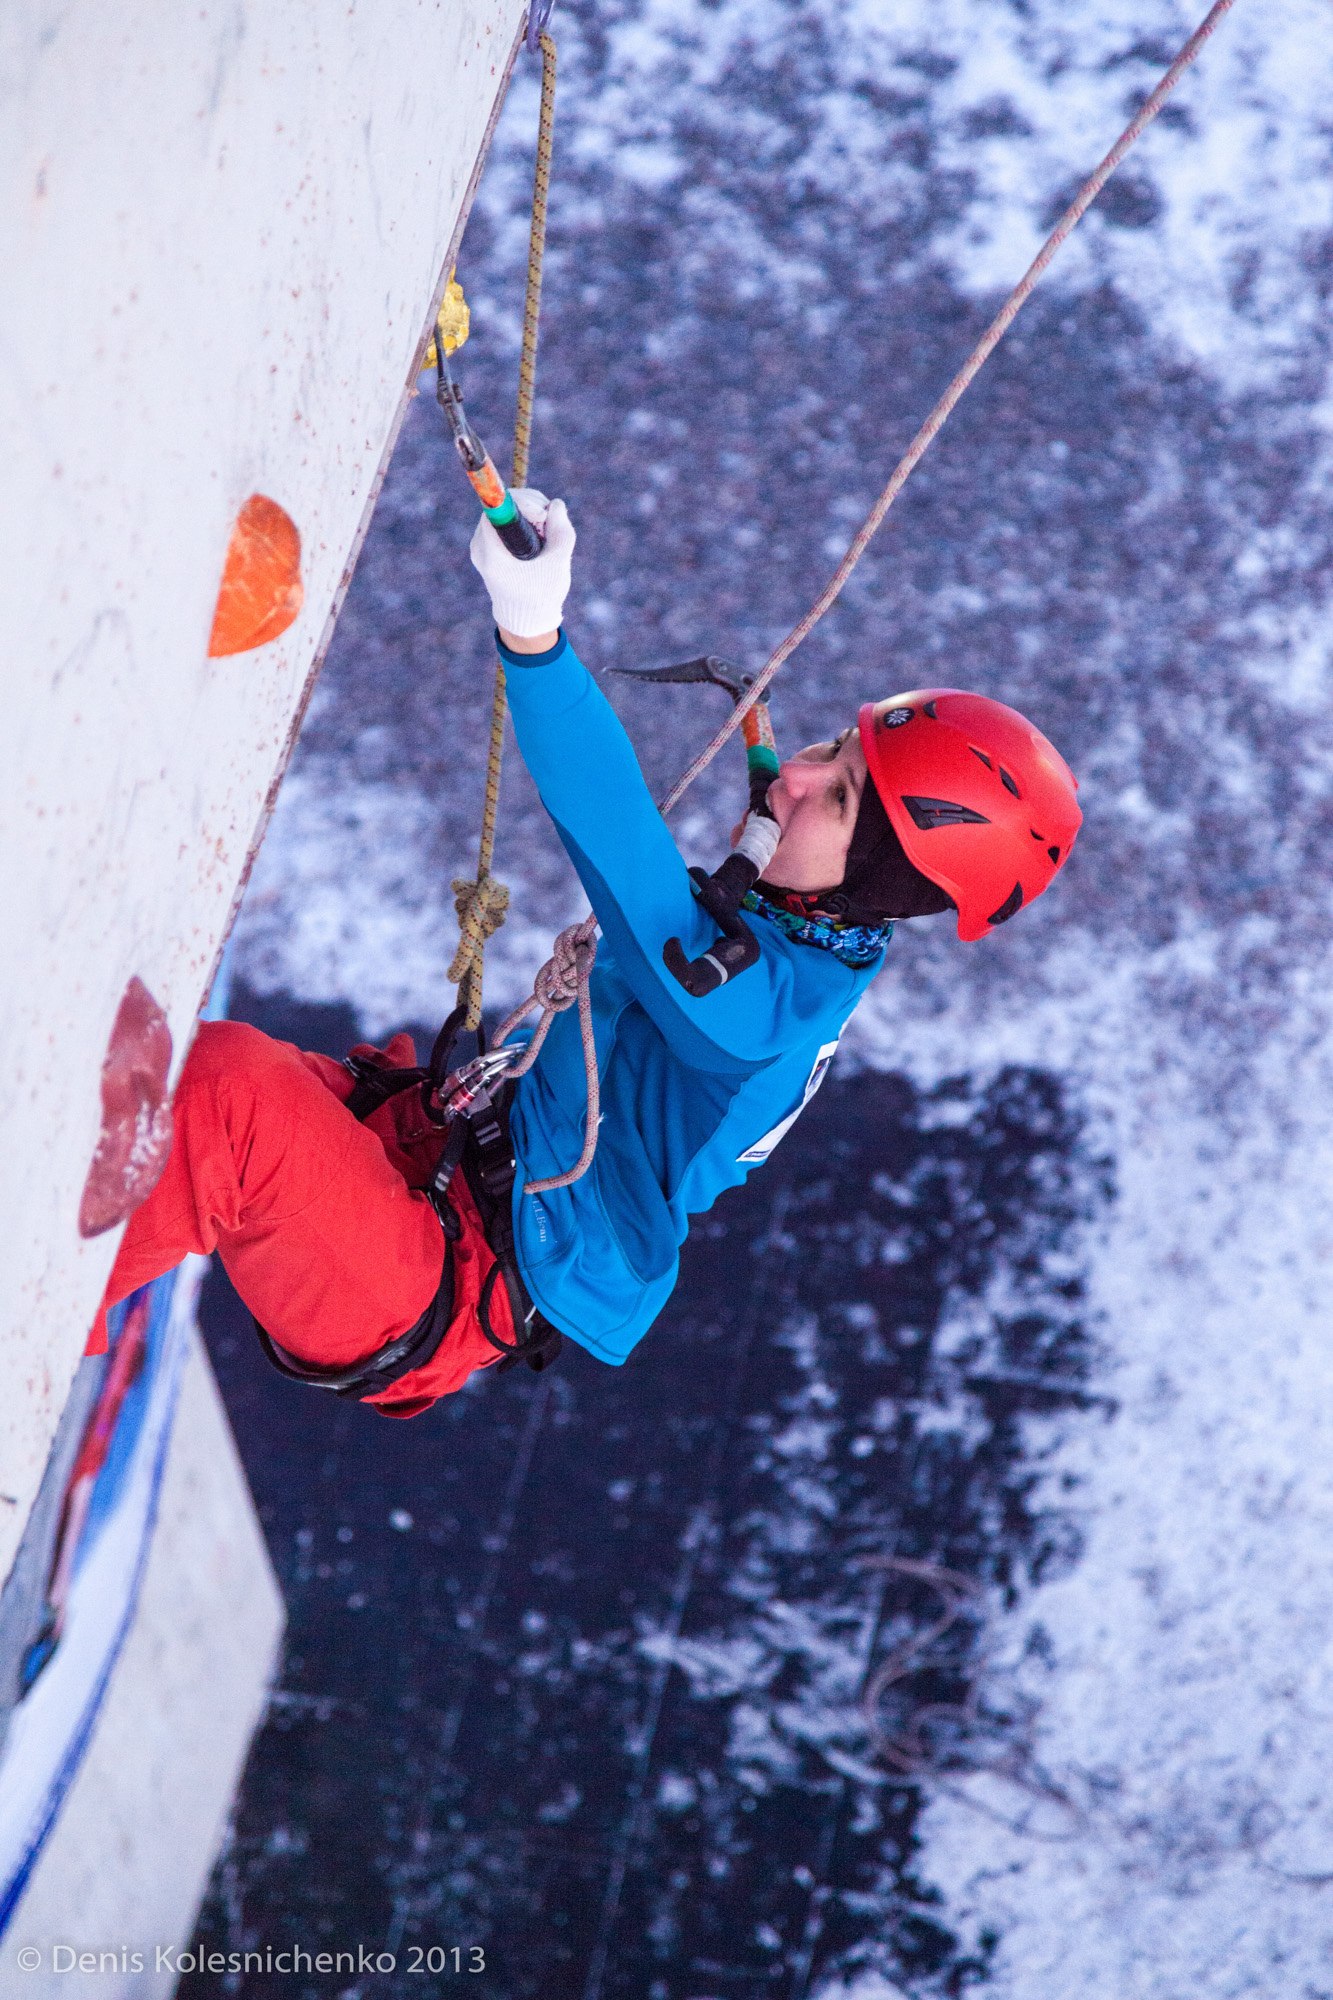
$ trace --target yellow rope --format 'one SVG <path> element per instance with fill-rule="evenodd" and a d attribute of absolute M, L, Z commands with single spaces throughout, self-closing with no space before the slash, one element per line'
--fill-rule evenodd
<path fill-rule="evenodd" d="M 488 873 L 479 883 L 468 878 L 454 878 L 452 885 L 460 931 L 459 944 L 447 975 L 452 982 L 459 985 L 472 963 L 474 956 L 506 919 L 509 900 L 509 887 Z"/>
<path fill-rule="evenodd" d="M 459 946 L 447 976 L 459 986 L 459 998 L 467 1003 L 466 1028 L 474 1031 L 481 1021 L 485 942 L 505 920 L 509 890 L 491 875 L 507 707 L 504 665 L 497 659 L 476 881 L 453 883 L 461 928 Z M 541 33 L 542 81 L 513 458 L 512 484 L 525 486 L 528 472 L 553 129 L 556 47 L 549 33 Z"/>
<path fill-rule="evenodd" d="M 535 368 L 546 229 L 546 215 L 552 153 L 556 63 L 556 47 L 549 33 L 543 32 L 539 38 L 542 57 L 541 97 L 529 245 L 528 273 L 520 363 L 513 461 L 513 483 L 521 487 L 527 484 L 535 382 Z"/>

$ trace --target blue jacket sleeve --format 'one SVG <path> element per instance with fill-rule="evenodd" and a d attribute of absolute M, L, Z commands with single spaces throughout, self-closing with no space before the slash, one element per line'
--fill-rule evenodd
<path fill-rule="evenodd" d="M 758 966 L 700 1001 L 688 996 L 662 963 L 663 946 L 676 935 L 690 958 L 700 955 L 717 933 L 696 902 L 684 862 L 653 800 L 622 724 L 563 635 L 547 654 L 521 656 L 501 647 L 508 671 L 508 696 L 519 748 L 628 983 L 681 1059 L 695 1067 L 743 1074 L 775 1060 L 810 1033 L 805 1016 L 823 1018 L 830 1000 L 825 978 L 818 993 L 798 993 L 790 953 L 764 951 Z M 822 970 L 854 991 L 854 977 L 830 960 Z"/>

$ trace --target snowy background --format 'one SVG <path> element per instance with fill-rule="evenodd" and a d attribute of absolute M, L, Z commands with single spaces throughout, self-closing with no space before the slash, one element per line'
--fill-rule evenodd
<path fill-rule="evenodd" d="M 983 946 L 961 947 L 941 923 L 903 929 L 796 1162 L 717 1227 L 791 1262 L 763 1326 L 783 1359 L 744 1424 L 764 1498 L 731 1496 L 749 1523 L 717 1603 L 635 1610 L 642 1687 L 730 1717 L 715 1767 L 765 1802 L 770 1850 L 821 1913 L 790 1934 L 737 1890 L 728 1921 L 771 1929 L 766 1974 L 710 1972 L 667 1913 L 617 1911 L 626 1960 L 575 1954 L 587 1993 L 876 2000 L 957 1991 L 976 1978 L 1005 1999 L 1333 1995 L 1333 1457 L 1333 1342 L 1329 1342 L 1333 757 L 1329 664 L 1333 41 L 1325 0 L 1240 0 L 916 474 L 838 608 L 786 670 L 773 704 L 780 745 L 830 733 L 862 698 L 932 681 L 979 687 L 1028 710 L 1080 772 L 1086 827 L 1055 893 Z M 568 630 L 594 669 L 718 652 L 756 664 L 811 599 L 907 440 L 1059 210 L 1195 23 L 1167 0 L 730 0 L 560 4 L 558 132 L 534 456 L 536 483 L 567 496 L 580 534 Z M 414 406 L 242 919 L 238 972 L 254 994 L 347 1009 L 370 1032 L 440 1018 L 455 933 L 448 882 L 474 855 L 490 666 L 486 609 L 464 557 L 471 511 L 428 392 Z M 499 458 L 512 401 L 537 82 L 523 65 L 459 263 L 475 331 L 459 366 L 473 416 Z M 855 1698 L 875 1663 L 935 1612 L 931 1591 L 865 1598 L 865 1551 L 830 1528 L 869 1465 L 882 1468 L 862 1497 L 890 1554 L 960 1568 L 973 1591 L 916 1694 L 925 1780 L 897 1784 Z M 491 999 L 513 999 L 579 901 L 516 760 L 510 761 L 498 864 L 520 911 L 491 951 Z M 865 1850 L 833 1888 L 782 1845 L 798 1779 L 777 1742 L 819 1749 L 839 1787 L 834 1818 Z M 719 718 L 708 693 L 641 691 L 606 683 L 661 788 Z M 709 773 L 676 820 L 690 859 L 716 857 L 741 792 L 740 758 Z M 973 1472 L 923 1513 L 903 1500 L 907 1437 Z M 688 1806 L 630 1746 L 626 1794 Z M 425 1888 L 392 1862 L 400 1936 Z M 914 1896 L 943 1942 L 912 1943 L 900 1920 Z M 798 1585 L 773 1551 L 823 1550 Z M 820 1133 L 841 1207 L 819 1211 Z M 671 1530 L 687 1554 L 705 1531 L 691 1515 Z M 997 1145 L 1013 1172 L 999 1191 L 985 1176 Z"/>

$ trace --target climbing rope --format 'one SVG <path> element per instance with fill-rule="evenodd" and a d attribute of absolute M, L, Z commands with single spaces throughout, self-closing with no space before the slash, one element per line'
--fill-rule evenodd
<path fill-rule="evenodd" d="M 498 807 L 507 701 L 504 663 L 497 658 L 476 879 L 456 878 L 452 883 L 460 926 L 460 940 L 447 974 L 466 1006 L 466 1027 L 474 1032 L 481 1020 L 485 943 L 504 922 L 509 900 L 508 888 L 491 875 Z M 556 48 L 550 33 L 543 31 L 538 39 L 542 60 L 541 92 L 511 482 L 518 486 L 526 485 L 529 462 L 553 130 Z"/>
<path fill-rule="evenodd" d="M 504 1019 L 491 1044 L 497 1051 L 535 1007 L 543 1009 L 540 1020 L 525 1049 L 506 1074 L 515 1081 L 533 1066 L 556 1014 L 578 1003 L 587 1097 L 584 1144 L 578 1161 L 568 1172 L 526 1183 L 525 1193 L 536 1194 L 569 1185 L 586 1173 L 595 1152 L 600 1111 L 600 1088 L 588 982 L 596 956 L 595 919 L 592 915 L 557 936 L 549 959 L 535 977 L 533 993 Z M 510 890 L 491 873 L 500 785 L 507 698 L 504 664 L 497 658 L 476 879 L 452 881 L 461 937 L 448 973 L 466 1007 L 466 1028 L 476 1030 L 481 1019 L 485 943 L 506 920 Z M 535 393 L 535 376 L 552 149 L 557 54 L 553 37 L 543 29 L 537 38 L 543 62 L 512 467 L 512 484 L 521 487 L 527 484 Z"/>
<path fill-rule="evenodd" d="M 528 271 L 520 361 L 513 459 L 513 483 L 521 487 L 527 484 L 535 386 L 536 347 L 538 338 L 547 209 L 552 151 L 556 71 L 556 46 L 548 31 L 538 37 L 542 56 L 541 93 L 529 243 Z"/>
<path fill-rule="evenodd" d="M 542 1018 L 518 1061 L 506 1073 L 508 1079 L 517 1080 L 534 1065 L 555 1014 L 578 1002 L 587 1098 L 583 1149 L 574 1167 L 561 1174 L 527 1182 L 524 1194 L 533 1195 L 570 1185 L 587 1171 L 595 1152 L 600 1114 L 600 1091 L 589 982 L 596 955 L 595 918 L 591 914 L 580 923 L 567 928 L 556 937 L 550 958 L 537 974 L 532 994 L 506 1017 L 492 1043 L 494 1050 L 503 1046 L 512 1030 L 537 1006 L 543 1007 Z"/>
<path fill-rule="evenodd" d="M 570 1184 L 586 1172 L 595 1150 L 601 1099 L 593 1033 L 589 980 L 596 953 L 595 920 L 591 917 L 559 934 L 550 958 L 537 975 L 532 994 L 503 1021 L 491 1047 L 497 1052 L 534 1007 L 543 1009 L 538 1027 L 504 1074 L 516 1080 L 532 1068 L 556 1013 L 578 1004 L 588 1097 L 584 1145 L 579 1159 L 569 1172 L 528 1183 L 526 1192 L 538 1193 Z M 447 976 L 457 985 L 466 1028 L 476 1031 L 481 1021 L 485 943 L 505 922 L 510 898 L 508 887 L 492 874 L 507 702 L 504 662 L 497 659 L 476 877 L 452 881 L 461 935 Z M 512 484 L 526 485 L 529 465 L 553 129 L 557 48 L 543 24 L 550 2 L 543 11 L 535 4 L 529 20 L 528 47 L 533 47 L 533 29 L 542 58 L 541 95 L 513 453 Z M 451 277 L 437 323 L 437 336 L 450 352 L 467 335 L 466 310 Z"/>
<path fill-rule="evenodd" d="M 491 776 L 489 767 L 478 878 L 453 878 L 452 885 L 460 931 L 459 943 L 447 976 L 461 988 L 466 980 L 468 997 L 476 986 L 479 993 L 485 942 L 501 927 L 508 912 L 509 887 L 489 872 L 494 819 Z M 498 791 L 499 754 L 495 753 L 495 787 Z M 469 998 L 468 1027 L 475 1029 Z M 485 833 L 489 822 L 491 839 Z"/>
<path fill-rule="evenodd" d="M 1235 1 L 1218 0 L 1180 51 L 1161 80 L 1057 222 L 1040 251 L 917 432 L 820 596 L 769 658 L 721 728 L 680 777 L 662 802 L 663 813 L 671 810 L 764 695 L 773 677 L 834 603 L 904 485 L 973 379 L 1002 339 L 1049 264 L 1121 161 L 1158 112 Z"/>

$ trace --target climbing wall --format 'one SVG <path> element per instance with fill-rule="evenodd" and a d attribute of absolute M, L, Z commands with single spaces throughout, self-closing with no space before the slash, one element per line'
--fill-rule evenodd
<path fill-rule="evenodd" d="M 329 10 L 283 0 L 249 13 L 237 5 L 101 7 L 88 0 L 33 0 L 5 27 L 0 57 L 0 261 L 11 279 L 0 291 L 0 523 L 0 632 L 7 671 L 7 782 L 0 789 L 0 1107 L 5 1254 L 0 1263 L 0 1580 L 9 1570 L 127 1213 L 151 1183 L 170 1133 L 166 1104 L 360 543 L 522 21 L 519 0 L 381 0 Z"/>

